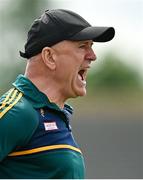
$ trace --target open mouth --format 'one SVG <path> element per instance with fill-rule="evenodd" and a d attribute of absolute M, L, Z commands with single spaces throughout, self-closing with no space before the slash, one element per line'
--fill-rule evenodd
<path fill-rule="evenodd" d="M 78 76 L 80 80 L 80 82 L 81 80 L 83 84 L 86 84 L 86 78 L 87 70 L 86 69 L 82 69 L 78 72 Z"/>

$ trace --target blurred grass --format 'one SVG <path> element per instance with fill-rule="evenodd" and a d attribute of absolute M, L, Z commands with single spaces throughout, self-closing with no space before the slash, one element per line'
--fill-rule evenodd
<path fill-rule="evenodd" d="M 67 102 L 73 106 L 75 110 L 76 116 L 85 116 L 90 114 L 91 116 L 96 115 L 96 113 L 105 113 L 120 115 L 121 113 L 126 114 L 130 113 L 131 114 L 143 114 L 143 90 L 141 89 L 128 90 L 116 91 L 111 90 L 107 89 L 103 89 L 105 90 L 97 90 L 94 95 L 87 92 L 87 95 L 84 97 L 80 97 L 77 99 L 72 99 Z"/>

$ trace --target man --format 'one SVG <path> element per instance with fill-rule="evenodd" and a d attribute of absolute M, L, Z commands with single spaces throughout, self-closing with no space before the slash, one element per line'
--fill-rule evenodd
<path fill-rule="evenodd" d="M 96 56 L 92 49 L 93 42 L 105 42 L 111 40 L 114 36 L 114 28 L 110 27 L 92 27 L 87 21 L 77 14 L 69 10 L 57 9 L 55 10 L 47 10 L 40 18 L 35 20 L 28 34 L 28 38 L 25 47 L 25 53 L 20 52 L 21 56 L 28 59 L 25 74 L 18 76 L 11 89 L 1 97 L 0 102 L 0 178 L 26 178 L 67 179 L 79 179 L 85 177 L 85 169 L 83 155 L 78 145 L 74 139 L 71 131 L 70 122 L 73 110 L 70 106 L 65 103 L 67 99 L 86 95 L 86 78 L 87 72 L 90 67 L 92 61 L 96 60 Z"/>

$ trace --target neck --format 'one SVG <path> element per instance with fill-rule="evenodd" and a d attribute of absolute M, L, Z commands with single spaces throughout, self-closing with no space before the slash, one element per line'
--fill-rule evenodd
<path fill-rule="evenodd" d="M 46 95 L 50 101 L 51 102 L 55 103 L 57 105 L 62 109 L 64 108 L 64 106 L 66 99 L 63 95 L 62 97 L 62 93 L 59 92 L 62 92 L 59 87 L 57 87 L 53 80 L 52 80 L 38 76 L 39 77 L 33 77 L 29 75 L 26 72 L 25 75 L 39 90 L 40 91 Z"/>
<path fill-rule="evenodd" d="M 57 105 L 62 109 L 64 108 L 64 105 L 66 100 L 62 95 L 60 92 L 60 89 L 57 89 L 59 88 L 53 85 L 52 87 L 51 82 L 45 82 L 47 83 L 47 87 L 46 86 L 44 87 L 37 85 L 38 88 L 39 86 L 39 90 L 45 94 L 48 98 L 50 101 L 51 102 L 55 103 Z M 49 85 L 50 83 L 50 86 L 48 86 Z"/>

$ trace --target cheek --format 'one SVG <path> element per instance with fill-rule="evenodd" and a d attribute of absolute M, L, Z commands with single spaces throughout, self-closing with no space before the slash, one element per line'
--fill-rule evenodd
<path fill-rule="evenodd" d="M 74 73 L 74 69 L 72 65 L 68 63 L 61 63 L 59 67 L 57 68 L 57 72 L 56 73 L 57 79 L 59 82 L 60 83 L 64 83 L 64 84 L 69 82 Z"/>
<path fill-rule="evenodd" d="M 60 81 L 70 81 L 69 82 L 72 81 L 77 75 L 77 73 L 82 63 L 82 59 L 81 54 L 79 56 L 79 54 L 75 52 L 74 53 L 68 52 L 70 53 L 58 56 L 57 63 L 57 69 L 58 79 L 60 79 Z M 66 82 L 64 82 L 66 83 L 68 82 Z"/>

